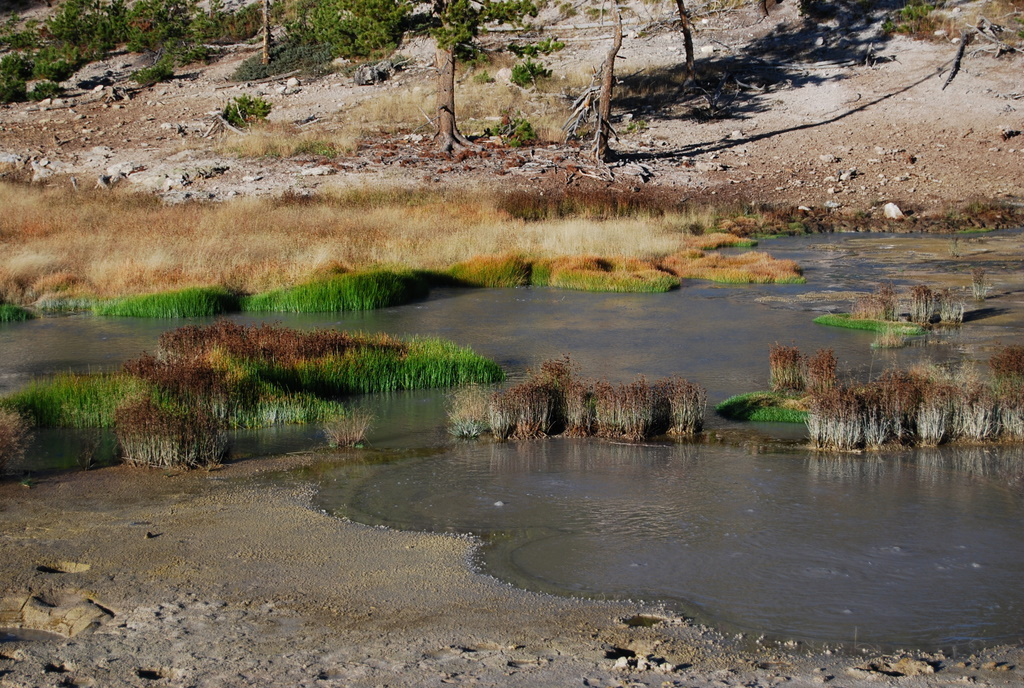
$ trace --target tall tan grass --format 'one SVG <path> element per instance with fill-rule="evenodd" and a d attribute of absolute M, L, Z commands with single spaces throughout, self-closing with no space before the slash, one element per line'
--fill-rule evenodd
<path fill-rule="evenodd" d="M 479 255 L 504 253 L 546 258 L 590 254 L 655 259 L 680 250 L 681 229 L 707 217 L 705 209 L 667 213 L 663 217 L 624 218 L 603 220 L 555 219 L 529 222 L 510 217 L 492 191 L 425 192 L 369 187 L 308 198 L 287 196 L 271 199 L 241 199 L 229 202 L 167 206 L 155 197 L 122 191 L 77 193 L 0 184 L 0 233 L 5 249 L 0 255 L 0 300 L 28 305 L 48 296 L 71 299 L 82 296 L 112 297 L 196 286 L 221 285 L 248 293 L 292 285 L 326 270 L 387 265 L 438 270 Z"/>

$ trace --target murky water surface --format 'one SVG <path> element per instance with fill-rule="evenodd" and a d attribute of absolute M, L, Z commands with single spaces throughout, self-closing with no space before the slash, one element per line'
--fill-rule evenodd
<path fill-rule="evenodd" d="M 321 473 L 320 506 L 361 520 L 404 528 L 485 534 L 482 566 L 489 572 L 523 587 L 575 594 L 661 600 L 724 628 L 784 638 L 936 647 L 1015 640 L 1024 635 L 1024 508 L 1021 449 L 976 448 L 822 459 L 799 448 L 803 427 L 765 424 L 749 428 L 711 416 L 705 443 L 635 445 L 569 440 L 517 443 L 455 442 L 444 433 L 444 392 L 417 391 L 355 399 L 375 412 L 370 465 L 342 466 Z M 585 375 L 615 382 L 680 374 L 707 387 L 711 404 L 737 393 L 767 387 L 767 351 L 774 342 L 796 345 L 808 354 L 823 346 L 835 349 L 843 374 L 860 379 L 919 361 L 955 361 L 983 350 L 977 343 L 1018 343 L 1023 329 L 1018 289 L 1010 286 L 970 317 L 971 342 L 952 329 L 902 350 L 872 350 L 874 334 L 816 326 L 809 321 L 822 310 L 848 310 L 848 298 L 801 300 L 808 292 L 867 290 L 884 280 L 911 280 L 900 264 L 884 259 L 886 243 L 908 239 L 874 236 L 847 247 L 841 237 L 816 237 L 768 242 L 762 248 L 805 265 L 808 285 L 723 287 L 696 283 L 665 295 L 591 294 L 552 290 L 438 290 L 425 302 L 366 314 L 231 318 L 241 323 L 272 322 L 299 328 L 325 327 L 447 337 L 499 361 L 516 378 L 546 359 L 570 353 Z M 155 346 L 159 334 L 184 323 L 71 316 L 0 326 L 0 393 L 12 391 L 36 377 L 63 371 L 107 370 Z M 103 433 L 37 432 L 27 468 L 70 467 L 111 456 L 114 443 Z M 292 426 L 236 433 L 236 457 L 302 450 L 323 444 L 316 428 Z M 952 261 L 942 269 L 968 283 L 969 268 Z"/>

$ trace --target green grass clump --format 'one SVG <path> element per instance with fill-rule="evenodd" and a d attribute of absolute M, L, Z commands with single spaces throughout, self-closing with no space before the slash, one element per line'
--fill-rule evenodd
<path fill-rule="evenodd" d="M 214 417 L 225 427 L 260 427 L 273 424 L 320 422 L 346 413 L 341 397 L 348 394 L 500 382 L 505 376 L 498 364 L 454 343 L 438 339 L 399 340 L 385 335 L 353 335 L 332 330 L 303 332 L 275 326 L 246 327 L 222 321 L 206 327 L 188 326 L 163 334 L 160 339 L 159 356 L 145 355 L 126 363 L 120 373 L 83 375 L 65 374 L 31 384 L 25 389 L 0 400 L 0 409 L 14 410 L 42 427 L 114 427 L 121 410 L 130 405 L 133 446 L 155 451 L 155 447 L 136 436 L 138 428 L 153 427 L 158 435 L 178 436 L 180 415 L 189 409 L 200 409 L 202 418 Z"/>
<path fill-rule="evenodd" d="M 346 273 L 288 288 L 245 297 L 241 301 L 241 310 L 249 312 L 331 312 L 368 310 L 399 305 L 427 296 L 430 287 L 422 276 L 409 272 L 397 272 L 382 270 L 359 273 Z"/>
<path fill-rule="evenodd" d="M 19 322 L 28 320 L 36 317 L 32 312 L 18 306 L 10 304 L 0 304 L 0 323 Z"/>
<path fill-rule="evenodd" d="M 116 409 L 131 397 L 141 395 L 149 391 L 146 383 L 123 373 L 103 374 L 75 374 L 65 373 L 48 380 L 32 382 L 24 389 L 0 400 L 0 406 L 18 412 L 40 427 L 101 428 L 112 427 Z"/>
<path fill-rule="evenodd" d="M 792 396 L 773 392 L 762 391 L 742 394 L 731 397 L 720 403 L 715 408 L 716 412 L 727 419 L 743 421 L 801 423 L 805 422 L 808 412 L 797 407 L 799 400 Z"/>
<path fill-rule="evenodd" d="M 895 322 L 880 320 L 852 318 L 850 314 L 827 314 L 815 318 L 812 322 L 823 325 L 878 332 L 908 336 L 919 335 L 925 332 L 924 328 L 913 323 Z"/>
<path fill-rule="evenodd" d="M 481 256 L 452 266 L 445 274 L 453 280 L 458 286 L 477 287 L 502 288 L 526 286 L 530 283 L 531 275 L 531 264 L 519 256 Z"/>
<path fill-rule="evenodd" d="M 176 291 L 127 297 L 96 303 L 93 307 L 93 313 L 104 316 L 167 318 L 198 317 L 208 317 L 239 310 L 238 297 L 220 286 L 207 288 L 192 288 Z"/>

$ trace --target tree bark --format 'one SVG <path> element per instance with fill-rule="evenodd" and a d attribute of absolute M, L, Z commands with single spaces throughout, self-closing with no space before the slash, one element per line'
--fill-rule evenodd
<path fill-rule="evenodd" d="M 442 152 L 449 152 L 457 146 L 471 145 L 469 141 L 458 131 L 455 109 L 455 48 L 446 49 L 440 48 L 435 49 L 435 64 L 437 71 L 436 122 L 437 132 L 435 137 Z"/>
<path fill-rule="evenodd" d="M 692 25 L 685 6 L 684 0 L 676 0 L 679 17 L 684 40 L 685 55 L 686 63 L 686 79 L 693 79 L 695 74 L 694 67 L 694 58 L 692 32 Z"/>
<path fill-rule="evenodd" d="M 271 0 L 263 0 L 262 10 L 263 28 L 263 37 L 262 64 L 267 65 L 270 61 L 271 33 L 270 8 Z"/>
<path fill-rule="evenodd" d="M 622 22 L 616 0 L 612 0 L 611 4 L 615 26 L 613 42 L 602 68 L 602 80 L 599 98 L 595 138 L 594 156 L 599 161 L 606 161 L 610 154 L 608 141 L 612 131 L 610 123 L 611 100 L 614 84 L 614 64 L 622 43 Z"/>

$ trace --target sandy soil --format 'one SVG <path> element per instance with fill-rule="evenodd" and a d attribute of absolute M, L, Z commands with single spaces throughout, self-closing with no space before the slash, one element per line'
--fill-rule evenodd
<path fill-rule="evenodd" d="M 319 460 L 309 456 L 245 461 L 216 471 L 170 474 L 123 467 L 46 476 L 30 489 L 13 482 L 0 485 L 0 627 L 19 626 L 62 633 L 58 639 L 0 643 L 0 686 L 428 686 L 449 685 L 508 686 L 761 686 L 822 684 L 928 686 L 967 683 L 1000 686 L 1021 685 L 1024 648 L 999 647 L 976 656 L 841 654 L 803 652 L 797 647 L 758 648 L 640 605 L 562 599 L 519 591 L 470 569 L 471 539 L 389 531 L 341 521 L 311 509 L 308 483 L 264 479 L 283 469 Z M 662 620 L 651 628 L 631 627 L 623 621 L 644 612 Z"/>
<path fill-rule="evenodd" d="M 219 135 L 210 134 L 213 117 L 229 99 L 242 93 L 262 95 L 273 104 L 270 120 L 309 132 L 337 130 L 364 99 L 432 90 L 430 42 L 414 41 L 401 49 L 413 61 L 392 80 L 377 86 L 358 86 L 340 73 L 289 86 L 284 79 L 243 85 L 226 80 L 240 61 L 256 52 L 252 45 L 233 46 L 220 61 L 150 89 L 135 89 L 128 76 L 149 58 L 128 53 L 86 68 L 68 82 L 69 94 L 58 102 L 0 106 L 0 160 L 9 160 L 11 174 L 48 183 L 94 186 L 101 175 L 121 179 L 174 200 L 299 191 L 385 181 L 408 184 L 494 186 L 593 183 L 577 169 L 629 188 L 652 186 L 675 190 L 696 202 L 740 200 L 870 211 L 890 201 L 911 209 L 934 209 L 976 198 L 1019 202 L 1024 196 L 1024 136 L 1004 136 L 1024 130 L 1024 87 L 1021 56 L 969 52 L 959 76 L 942 90 L 957 47 L 948 40 L 920 41 L 882 35 L 877 24 L 844 15 L 826 21 L 802 20 L 793 3 L 779 6 L 767 20 L 748 10 L 722 13 L 699 24 L 695 42 L 700 80 L 687 90 L 676 87 L 682 56 L 680 34 L 669 25 L 671 7 L 642 6 L 630 22 L 617 73 L 620 79 L 613 114 L 622 137 L 614 146 L 621 158 L 610 168 L 587 165 L 573 149 L 555 145 L 512 150 L 492 144 L 483 156 L 436 156 L 426 125 L 397 141 L 368 140 L 351 156 L 334 159 L 237 159 L 218 152 Z M 574 18 L 548 28 L 567 39 L 567 48 L 547 59 L 555 75 L 598 68 L 607 49 L 609 29 Z M 487 39 L 494 48 L 509 40 L 499 34 Z M 978 3 L 965 3 L 963 17 Z"/>

